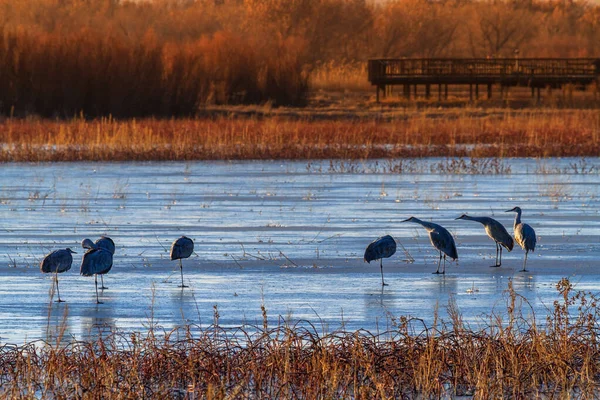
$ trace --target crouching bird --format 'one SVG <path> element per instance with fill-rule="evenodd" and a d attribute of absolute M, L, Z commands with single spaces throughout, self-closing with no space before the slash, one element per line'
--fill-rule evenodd
<path fill-rule="evenodd" d="M 368 245 L 365 251 L 364 256 L 364 260 L 368 263 L 374 260 L 380 260 L 380 265 L 382 282 L 382 286 L 388 285 L 384 281 L 382 261 L 383 258 L 388 258 L 395 254 L 396 250 L 396 243 L 394 239 L 390 235 L 386 235 L 377 239 Z"/>

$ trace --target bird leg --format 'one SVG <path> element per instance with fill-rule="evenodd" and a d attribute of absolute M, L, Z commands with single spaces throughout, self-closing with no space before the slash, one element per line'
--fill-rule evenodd
<path fill-rule="evenodd" d="M 527 258 L 528 254 L 528 250 L 527 249 L 524 260 L 523 269 L 519 272 L 527 272 L 526 267 Z"/>
<path fill-rule="evenodd" d="M 382 282 L 382 286 L 386 286 L 387 285 L 384 281 L 383 273 L 382 260 L 381 258 L 380 260 L 380 264 L 381 274 Z"/>
<path fill-rule="evenodd" d="M 101 275 L 101 288 L 99 289 L 104 290 L 109 288 L 107 287 L 105 287 L 103 281 L 103 275 Z"/>
<path fill-rule="evenodd" d="M 445 274 L 445 268 L 446 260 L 446 256 L 444 253 L 443 257 L 444 261 L 443 265 L 443 269 L 442 274 L 446 275 Z"/>
<path fill-rule="evenodd" d="M 182 260 L 180 257 L 179 261 L 180 265 L 181 279 L 181 285 L 177 287 L 181 287 L 182 289 L 187 287 L 189 286 L 184 285 L 183 275 L 182 266 Z"/>
<path fill-rule="evenodd" d="M 58 299 L 56 302 L 64 302 L 64 301 L 60 299 L 60 294 L 58 280 L 58 269 L 55 274 L 55 278 L 57 291 Z"/>
<path fill-rule="evenodd" d="M 442 258 L 442 254 L 440 250 L 440 255 L 438 263 L 438 266 L 436 272 L 432 273 L 435 274 L 440 274 L 439 270 Z"/>
<path fill-rule="evenodd" d="M 103 304 L 103 303 L 99 301 L 98 294 L 97 276 L 97 275 L 98 274 L 93 275 L 95 276 L 95 286 L 96 290 L 97 304 Z"/>
<path fill-rule="evenodd" d="M 503 249 L 502 246 L 498 245 L 500 253 L 499 257 L 499 261 L 498 266 L 499 267 L 501 266 L 502 252 Z"/>
<path fill-rule="evenodd" d="M 498 243 L 496 241 L 496 256 L 495 265 L 489 266 L 492 267 L 498 267 L 501 265 L 498 263 L 498 259 L 499 247 Z M 501 252 L 501 249 L 500 250 Z"/>

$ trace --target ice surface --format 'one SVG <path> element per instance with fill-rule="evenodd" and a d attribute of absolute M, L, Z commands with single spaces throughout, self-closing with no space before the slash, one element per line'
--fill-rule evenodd
<path fill-rule="evenodd" d="M 543 317 L 557 297 L 554 285 L 563 276 L 570 277 L 578 289 L 596 291 L 600 288 L 599 159 L 586 160 L 593 173 L 575 174 L 572 165 L 581 161 L 570 159 L 504 159 L 513 172 L 505 175 L 470 175 L 419 173 L 392 174 L 372 171 L 373 162 L 364 163 L 354 173 L 331 173 L 329 161 L 303 162 L 224 162 L 3 164 L 0 176 L 0 343 L 53 339 L 63 328 L 66 337 L 85 338 L 112 327 L 144 331 L 152 324 L 168 330 L 186 324 L 211 325 L 216 304 L 222 326 L 235 326 L 245 323 L 262 325 L 261 304 L 266 306 L 270 322 L 308 320 L 324 329 L 354 329 L 385 330 L 392 327 L 393 318 L 407 314 L 432 322 L 436 306 L 444 319 L 449 298 L 454 298 L 469 324 L 484 324 L 492 310 L 504 311 L 503 294 L 511 278 L 517 291 L 529 300 L 538 318 Z M 520 273 L 524 253 L 518 246 L 510 253 L 504 252 L 502 268 L 492 268 L 496 248 L 479 223 L 453 219 L 462 214 L 494 216 L 512 232 L 513 213 L 502 212 L 518 205 L 523 209 L 523 220 L 536 229 L 539 245 L 529 258 L 528 273 Z M 117 244 L 113 270 L 104 279 L 109 289 L 100 293 L 104 304 L 96 305 L 93 279 L 78 275 L 82 252 L 81 239 L 108 234 Z M 455 234 L 460 262 L 448 264 L 446 277 L 433 275 L 438 258 L 421 226 L 398 223 L 411 215 L 441 224 Z M 60 275 L 61 296 L 67 303 L 56 304 L 50 300 L 51 276 L 39 273 L 39 262 L 48 251 L 71 246 L 77 253 L 72 270 Z M 391 233 L 415 260 L 411 264 L 400 245 L 395 256 L 384 261 L 384 273 L 388 284 L 382 291 L 378 261 L 367 265 L 361 260 L 365 248 L 374 238 Z M 190 287 L 181 291 L 178 262 L 168 260 L 171 241 L 184 234 L 195 241 L 195 255 L 183 261 L 184 277 Z M 421 160 L 425 170 L 440 159 Z"/>

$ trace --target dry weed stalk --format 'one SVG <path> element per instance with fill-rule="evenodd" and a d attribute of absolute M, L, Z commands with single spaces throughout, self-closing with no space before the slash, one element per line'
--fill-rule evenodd
<path fill-rule="evenodd" d="M 292 325 L 281 320 L 278 326 L 248 326 L 232 329 L 220 328 L 215 308 L 215 325 L 203 329 L 193 326 L 161 334 L 152 331 L 147 334 L 115 332 L 90 342 L 76 342 L 55 346 L 38 342 L 18 347 L 6 345 L 0 348 L 0 393 L 7 397 L 76 398 L 183 397 L 208 398 L 241 397 L 252 398 L 427 398 L 445 395 L 471 395 L 477 398 L 572 397 L 594 397 L 598 395 L 600 367 L 598 332 L 599 303 L 596 295 L 575 291 L 566 277 L 557 284 L 559 295 L 545 322 L 538 321 L 524 298 L 514 291 L 511 282 L 506 292 L 506 309 L 490 314 L 488 326 L 475 329 L 464 323 L 456 304 L 451 301 L 448 307 L 449 320 L 427 326 L 420 320 L 403 317 L 393 319 L 394 330 L 377 335 L 366 331 L 321 333 L 306 320 Z"/>
<path fill-rule="evenodd" d="M 237 118 L 221 117 L 198 119 L 168 120 L 149 119 L 122 121 L 107 118 L 95 120 L 75 119 L 68 121 L 6 119 L 0 125 L 0 161 L 69 161 L 88 160 L 107 161 L 132 160 L 288 159 L 354 159 L 437 156 L 452 157 L 540 157 L 595 156 L 600 153 L 600 114 L 594 111 L 542 111 L 516 113 L 504 112 L 476 117 L 467 113 L 429 116 L 418 113 L 410 117 L 383 121 L 375 119 L 353 120 L 327 120 L 297 119 L 286 117 L 252 118 L 241 117 Z M 466 172 L 485 169 L 501 171 L 502 167 L 480 161 L 458 162 L 451 169 Z"/>

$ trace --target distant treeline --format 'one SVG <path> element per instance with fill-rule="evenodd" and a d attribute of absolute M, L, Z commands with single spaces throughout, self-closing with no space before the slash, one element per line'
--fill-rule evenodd
<path fill-rule="evenodd" d="M 517 47 L 522 57 L 591 57 L 600 55 L 600 8 L 585 1 L 539 1 L 403 0 L 376 2 L 360 0 L 161 0 L 132 2 L 111 0 L 0 0 L 0 112 L 4 114 L 68 117 L 75 115 L 128 117 L 152 115 L 173 116 L 193 115 L 203 104 L 243 104 L 268 102 L 277 105 L 303 105 L 306 99 L 310 74 L 324 65 L 355 63 L 371 57 L 466 57 L 511 56 Z"/>

